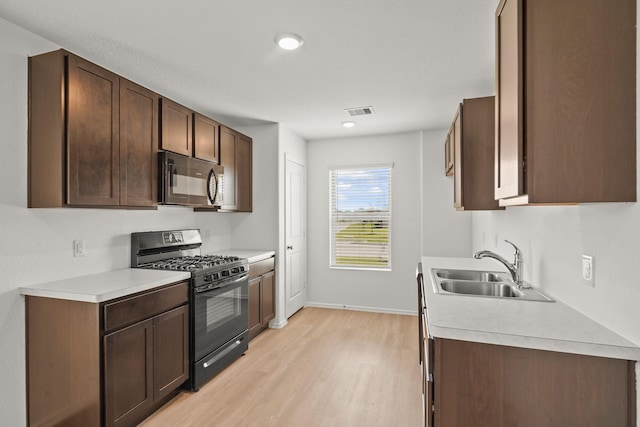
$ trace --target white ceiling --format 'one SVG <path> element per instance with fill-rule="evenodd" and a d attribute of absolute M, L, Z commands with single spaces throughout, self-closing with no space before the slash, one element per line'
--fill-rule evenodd
<path fill-rule="evenodd" d="M 497 0 L 110 0 L 0 0 L 0 16 L 100 65 L 231 126 L 278 122 L 307 140 L 441 128 L 448 127 L 460 99 L 494 94 L 494 14 Z M 306 40 L 299 51 L 281 51 L 272 40 L 278 32 L 296 32 Z M 358 125 L 351 129 L 343 129 L 340 122 L 351 119 L 343 109 L 372 105 L 376 115 L 354 118 Z"/>

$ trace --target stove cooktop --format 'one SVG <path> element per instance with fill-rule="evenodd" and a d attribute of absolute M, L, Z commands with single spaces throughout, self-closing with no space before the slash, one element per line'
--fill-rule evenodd
<path fill-rule="evenodd" d="M 159 269 L 194 272 L 209 270 L 213 271 L 219 268 L 223 268 L 229 265 L 240 261 L 240 257 L 234 256 L 210 255 L 195 255 L 193 256 L 185 256 L 172 258 L 145 263 L 138 266 L 140 268 Z"/>

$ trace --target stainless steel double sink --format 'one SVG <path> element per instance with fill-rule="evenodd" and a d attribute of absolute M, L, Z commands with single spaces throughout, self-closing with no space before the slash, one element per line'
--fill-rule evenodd
<path fill-rule="evenodd" d="M 554 300 L 539 290 L 534 288 L 522 288 L 517 286 L 511 279 L 509 273 L 503 272 L 447 269 L 431 269 L 435 293 L 443 294 L 460 295 L 507 299 L 537 301 L 546 302 L 553 302 Z"/>

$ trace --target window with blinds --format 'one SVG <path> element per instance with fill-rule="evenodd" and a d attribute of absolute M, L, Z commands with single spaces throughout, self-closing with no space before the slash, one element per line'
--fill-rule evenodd
<path fill-rule="evenodd" d="M 331 250 L 330 259 L 331 267 L 337 268 L 372 269 L 391 270 L 390 252 L 391 196 L 391 187 L 392 165 L 370 167 L 331 168 L 330 173 L 330 226 Z"/>

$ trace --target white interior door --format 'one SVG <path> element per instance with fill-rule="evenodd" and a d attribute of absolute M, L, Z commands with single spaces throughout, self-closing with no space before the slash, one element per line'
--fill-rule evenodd
<path fill-rule="evenodd" d="M 287 319 L 302 307 L 306 301 L 306 221 L 305 216 L 306 196 L 306 172 L 304 163 L 294 159 L 287 155 L 285 169 L 285 246 L 285 310 Z"/>

